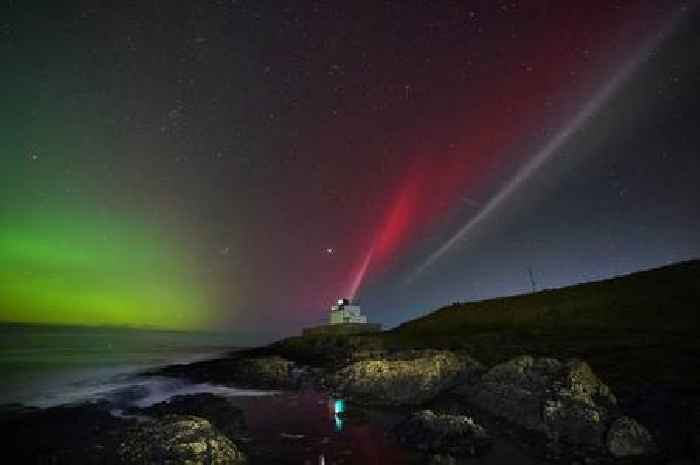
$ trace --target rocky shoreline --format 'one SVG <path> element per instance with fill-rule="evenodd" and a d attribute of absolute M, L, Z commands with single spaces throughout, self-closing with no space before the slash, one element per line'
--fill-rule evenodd
<path fill-rule="evenodd" d="M 446 351 L 425 350 L 400 352 L 356 361 L 334 370 L 321 371 L 309 366 L 299 366 L 279 356 L 265 356 L 218 363 L 230 363 L 231 367 L 245 366 L 246 387 L 270 387 L 299 389 L 304 386 L 322 386 L 334 395 L 358 404 L 379 407 L 402 407 L 410 412 L 412 407 L 424 406 L 447 394 L 462 399 L 464 411 L 479 411 L 504 422 L 532 437 L 539 437 L 550 459 L 566 458 L 583 460 L 587 463 L 605 463 L 621 458 L 658 457 L 658 448 L 648 430 L 620 409 L 610 389 L 598 379 L 589 366 L 584 361 L 522 356 L 488 369 L 467 355 Z M 448 441 L 435 439 L 441 435 L 461 437 L 457 420 L 450 422 L 442 422 L 438 428 L 423 428 L 424 441 L 408 440 L 404 442 L 438 454 L 450 456 L 463 449 Z M 396 430 L 399 437 L 411 437 L 416 435 L 414 423 L 408 422 L 407 431 Z M 442 418 L 428 411 L 414 414 L 422 418 Z M 232 373 L 230 379 L 217 378 L 219 382 L 235 382 L 238 375 Z M 193 373 L 201 373 L 196 367 Z"/>
<path fill-rule="evenodd" d="M 426 409 L 436 408 L 435 414 L 450 412 L 489 426 L 489 433 L 505 434 L 526 445 L 536 455 L 559 463 L 694 463 L 700 448 L 700 438 L 694 425 L 678 425 L 663 411 L 676 393 L 667 393 L 663 402 L 647 405 L 646 409 L 632 408 L 627 391 L 623 403 L 584 360 L 529 356 L 525 355 L 488 367 L 461 351 L 435 350 L 385 350 L 374 348 L 348 346 L 329 348 L 321 343 L 312 351 L 300 354 L 296 340 L 237 355 L 229 359 L 207 362 L 199 366 L 168 367 L 157 374 L 236 384 L 235 367 L 246 366 L 246 387 L 274 387 L 284 389 L 315 388 L 364 407 L 401 409 L 408 418 Z M 667 417 L 650 428 L 635 415 L 639 412 L 645 413 L 645 419 Z M 444 460 L 449 448 L 435 451 Z"/>
<path fill-rule="evenodd" d="M 584 360 L 522 356 L 488 367 L 463 352 L 443 350 L 356 350 L 348 347 L 343 353 L 305 363 L 285 357 L 284 346 L 276 346 L 235 353 L 220 359 L 166 367 L 148 374 L 233 386 L 291 391 L 310 389 L 325 392 L 363 408 L 394 409 L 406 418 L 391 431 L 401 443 L 424 454 L 426 463 L 457 463 L 464 458 L 489 454 L 494 436 L 505 435 L 524 445 L 534 455 L 553 463 L 582 464 L 633 463 L 693 463 L 697 449 L 686 451 L 688 462 L 673 452 L 619 402 L 616 396 Z M 130 408 L 117 419 L 109 411 L 114 406 L 97 404 L 49 409 L 16 411 L 2 422 L 3 435 L 13 435 L 25 463 L 38 463 L 37 456 L 48 463 L 169 464 L 246 464 L 247 431 L 242 412 L 219 396 L 201 394 L 179 397 L 143 409 Z M 35 431 L 44 430 L 46 437 L 56 436 L 55 427 L 70 416 L 79 433 L 29 446 Z"/>

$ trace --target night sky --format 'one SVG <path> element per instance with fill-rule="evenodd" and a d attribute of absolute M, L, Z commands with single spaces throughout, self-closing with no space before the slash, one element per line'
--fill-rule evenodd
<path fill-rule="evenodd" d="M 174 2 L 147 1 L 2 2 L 0 16 L 0 320 L 227 330 L 263 338 L 300 332 L 301 327 L 323 322 L 331 302 L 342 296 L 358 298 L 370 320 L 390 326 L 450 303 L 530 291 L 529 268 L 539 289 L 593 280 L 700 256 L 700 9 L 691 1 L 353 2 L 231 0 Z"/>

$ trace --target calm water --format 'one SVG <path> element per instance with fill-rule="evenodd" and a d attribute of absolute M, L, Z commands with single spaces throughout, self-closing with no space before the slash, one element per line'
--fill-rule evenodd
<path fill-rule="evenodd" d="M 319 465 L 426 465 L 426 457 L 402 446 L 389 431 L 404 418 L 405 413 L 381 411 L 366 411 L 342 400 L 331 398 L 324 394 L 310 391 L 295 393 L 282 393 L 267 397 L 232 397 L 230 401 L 244 410 L 252 441 L 250 445 L 251 463 L 270 465 Z M 507 438 L 495 435 L 493 450 L 481 457 L 460 459 L 459 465 L 545 465 L 543 461 L 531 457 L 519 446 Z"/>
<path fill-rule="evenodd" d="M 354 407 L 340 399 L 333 399 L 324 394 L 311 391 L 295 393 L 283 393 L 268 397 L 234 397 L 230 401 L 243 409 L 252 440 L 250 447 L 251 462 L 255 464 L 304 464 L 385 465 L 402 465 L 425 464 L 425 458 L 402 447 L 388 431 L 403 416 L 377 412 L 358 418 L 352 418 Z M 344 414 L 349 414 L 350 419 L 346 419 Z"/>
<path fill-rule="evenodd" d="M 40 406 L 53 405 L 77 400 L 127 383 L 131 375 L 147 368 L 168 364 L 192 361 L 216 356 L 232 349 L 236 344 L 230 335 L 218 334 L 154 331 L 107 328 L 90 328 L 24 325 L 0 325 L 0 404 L 16 402 Z"/>

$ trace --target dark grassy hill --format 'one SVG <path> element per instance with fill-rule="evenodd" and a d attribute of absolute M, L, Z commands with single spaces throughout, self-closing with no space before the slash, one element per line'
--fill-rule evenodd
<path fill-rule="evenodd" d="M 675 385 L 700 386 L 700 261 L 694 260 L 606 280 L 529 294 L 470 303 L 456 303 L 404 324 L 382 335 L 388 345 L 403 347 L 426 347 L 464 349 L 488 364 L 499 362 L 515 355 L 526 353 L 563 357 L 580 357 L 586 359 L 613 384 L 635 382 L 671 383 Z"/>
<path fill-rule="evenodd" d="M 407 322 L 392 330 L 377 334 L 354 336 L 316 336 L 288 338 L 264 349 L 304 363 L 331 364 L 347 358 L 349 354 L 375 350 L 421 348 L 464 350 L 489 366 L 521 354 L 561 357 L 577 357 L 585 359 L 612 385 L 619 386 L 643 383 L 664 384 L 695 389 L 700 385 L 700 261 L 695 260 L 611 279 L 523 295 L 469 303 L 457 303 L 437 310 L 421 318 Z"/>
<path fill-rule="evenodd" d="M 458 303 L 440 309 L 424 317 L 402 324 L 393 332 L 406 335 L 411 334 L 424 336 L 431 333 L 450 334 L 467 334 L 488 327 L 505 327 L 514 328 L 527 327 L 550 328 L 557 327 L 668 331 L 694 331 L 698 328 L 700 307 L 700 261 L 695 260 L 606 280 L 529 294 L 470 303 Z"/>

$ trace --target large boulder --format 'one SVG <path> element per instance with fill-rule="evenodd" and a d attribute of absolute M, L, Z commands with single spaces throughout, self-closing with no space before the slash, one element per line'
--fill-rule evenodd
<path fill-rule="evenodd" d="M 335 374 L 335 389 L 342 395 L 350 399 L 376 405 L 418 405 L 426 402 L 461 383 L 468 383 L 482 371 L 481 365 L 466 355 L 460 355 L 447 351 L 417 351 L 397 354 L 390 358 L 356 361 Z"/>
<path fill-rule="evenodd" d="M 551 358 L 534 358 L 530 356 L 522 356 L 496 366 L 483 375 L 481 382 L 470 400 L 476 405 L 492 414 L 506 419 L 526 429 L 543 433 L 553 440 L 596 447 L 602 447 L 607 429 L 608 410 L 616 405 L 616 400 L 606 385 L 599 380 L 585 362 L 578 360 L 564 362 Z"/>
<path fill-rule="evenodd" d="M 436 414 L 428 409 L 412 415 L 406 420 L 396 426 L 394 431 L 402 443 L 409 447 L 440 456 L 478 456 L 491 446 L 491 440 L 485 429 L 479 425 L 470 417 L 457 415 Z"/>
<path fill-rule="evenodd" d="M 157 420 L 142 423 L 131 428 L 118 448 L 117 453 L 120 462 L 129 465 L 150 465 L 154 464 L 171 465 L 238 465 L 246 463 L 245 456 L 232 441 L 215 429 L 207 420 L 193 416 L 184 416 L 170 415 Z"/>
<path fill-rule="evenodd" d="M 641 426 L 633 429 L 627 421 L 619 422 L 620 415 L 616 399 L 610 389 L 595 374 L 586 362 L 574 359 L 565 361 L 551 358 L 535 358 L 531 356 L 521 356 L 493 367 L 482 376 L 480 383 L 469 392 L 468 400 L 476 407 L 527 430 L 543 434 L 552 448 L 559 451 L 562 447 L 602 454 L 609 452 L 616 456 L 624 448 L 652 452 L 653 448 L 648 446 Z"/>

